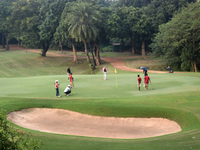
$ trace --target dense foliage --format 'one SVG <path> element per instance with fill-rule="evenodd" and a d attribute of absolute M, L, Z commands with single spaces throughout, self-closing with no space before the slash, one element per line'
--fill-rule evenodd
<path fill-rule="evenodd" d="M 0 112 L 0 149 L 3 150 L 35 150 L 40 149 L 41 145 L 41 142 L 37 140 L 30 139 L 30 134 L 28 134 L 24 132 L 17 130 L 16 130 L 10 125 L 9 125 L 7 120 L 6 117 L 7 112 L 2 110 Z"/>
<path fill-rule="evenodd" d="M 34 48 L 42 48 L 42 56 L 46 56 L 46 53 L 50 47 L 56 49 L 58 48 L 73 49 L 74 53 L 74 61 L 77 61 L 76 50 L 85 50 L 88 60 L 89 58 L 87 51 L 92 52 L 93 59 L 95 65 L 100 63 L 100 58 L 99 53 L 100 49 L 107 50 L 129 51 L 133 54 L 141 54 L 145 58 L 146 53 L 154 51 L 158 54 L 155 46 L 149 46 L 154 38 L 156 34 L 160 32 L 164 25 L 174 18 L 177 11 L 188 11 L 181 8 L 187 8 L 190 3 L 198 6 L 199 2 L 195 0 L 133 0 L 106 1 L 104 0 L 50 0 L 46 1 L 40 0 L 0 0 L 1 5 L 0 14 L 0 21 L 3 25 L 0 27 L 2 38 L 2 43 L 8 42 L 10 39 L 14 38 L 23 44 L 23 46 Z M 171 65 L 170 63 L 178 63 L 175 68 L 182 70 L 198 70 L 199 61 L 195 60 L 196 66 L 193 61 L 193 68 L 188 64 L 189 62 L 185 56 L 181 61 L 174 61 L 167 62 Z M 112 43 L 120 43 L 120 46 L 116 50 Z M 191 46 L 184 46 L 185 50 L 189 48 L 191 52 Z M 199 41 L 196 41 L 196 47 L 200 47 L 198 45 Z M 183 53 L 182 55 L 175 55 L 178 57 L 183 57 Z M 190 27 L 186 25 L 185 29 Z"/>
<path fill-rule="evenodd" d="M 197 69 L 200 69 L 199 65 L 200 63 L 200 62 L 198 58 L 200 58 L 200 15 L 199 17 L 200 11 L 200 5 L 192 4 L 191 4 L 187 6 L 189 7 L 184 8 L 173 17 L 172 20 L 167 23 L 160 26 L 159 31 L 159 32 L 155 38 L 153 44 L 152 42 L 151 46 L 154 50 L 154 53 L 159 56 L 163 56 L 169 64 L 172 64 L 173 68 L 175 68 L 188 71 L 193 71 L 197 72 Z"/>

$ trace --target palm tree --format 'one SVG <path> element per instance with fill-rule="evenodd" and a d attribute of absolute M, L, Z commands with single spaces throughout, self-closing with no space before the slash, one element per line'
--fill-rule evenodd
<path fill-rule="evenodd" d="M 99 13 L 96 6 L 92 4 L 85 2 L 77 2 L 79 3 L 73 2 L 72 1 L 71 6 L 69 9 L 70 12 L 68 16 L 68 23 L 69 27 L 68 29 L 69 33 L 73 39 L 74 38 L 77 42 L 82 42 L 84 43 L 85 51 L 88 61 L 91 63 L 90 58 L 88 54 L 87 43 L 89 43 L 91 41 L 95 40 L 98 34 L 97 24 L 100 20 Z"/>

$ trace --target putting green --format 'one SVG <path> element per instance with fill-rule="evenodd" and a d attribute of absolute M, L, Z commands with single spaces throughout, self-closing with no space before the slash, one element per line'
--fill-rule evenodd
<path fill-rule="evenodd" d="M 142 86 L 140 94 L 137 89 L 137 80 L 136 73 L 128 74 L 118 74 L 116 83 L 116 77 L 114 74 L 108 75 L 108 80 L 104 81 L 103 79 L 103 75 L 74 75 L 74 79 L 75 79 L 74 83 L 76 88 L 72 90 L 71 98 L 126 98 L 136 96 L 161 95 L 167 94 L 191 92 L 200 90 L 199 81 L 200 83 L 200 78 L 197 76 L 192 76 L 185 74 L 150 74 L 151 81 L 152 81 L 149 85 L 149 90 L 146 92 Z M 57 75 L 55 76 L 44 76 L 28 77 L 6 78 L 0 78 L 0 82 L 4 85 L 0 87 L 1 94 L 0 92 L 0 97 L 8 96 L 9 97 L 24 97 L 47 98 L 55 98 L 55 93 L 54 84 L 55 80 L 59 80 L 60 88 L 60 92 L 62 96 L 65 88 L 68 84 L 70 84 L 68 80 L 66 75 Z M 61 99 L 66 99 L 62 97 Z"/>

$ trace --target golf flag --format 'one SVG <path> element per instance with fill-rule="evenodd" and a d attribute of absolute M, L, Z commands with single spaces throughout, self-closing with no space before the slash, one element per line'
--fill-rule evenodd
<path fill-rule="evenodd" d="M 117 79 L 117 69 L 114 70 L 116 71 L 114 71 L 116 75 L 116 88 L 118 88 Z"/>
<path fill-rule="evenodd" d="M 117 69 L 115 69 L 115 73 L 117 74 Z"/>

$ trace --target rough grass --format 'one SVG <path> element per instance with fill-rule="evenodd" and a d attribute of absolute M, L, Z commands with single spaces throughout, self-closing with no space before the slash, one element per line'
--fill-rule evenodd
<path fill-rule="evenodd" d="M 8 51 L 4 51 L 0 52 L 0 77 L 8 77 L 19 76 L 17 77 L 26 76 L 34 76 L 51 75 L 66 74 L 66 72 L 69 65 L 73 74 L 85 74 L 98 73 L 103 67 L 103 63 L 102 65 L 97 67 L 98 68 L 94 71 L 95 72 L 91 71 L 89 63 L 87 62 L 85 58 L 79 58 L 77 63 L 73 63 L 73 58 L 61 57 L 54 57 L 49 55 L 48 57 L 41 57 L 40 54 L 32 52 L 19 50 L 12 50 Z"/>
<path fill-rule="evenodd" d="M 123 140 L 100 138 L 96 138 L 53 134 L 30 130 L 15 126 L 26 132 L 31 132 L 34 138 L 42 140 L 44 144 L 41 149 L 48 150 L 60 150 L 64 149 L 87 150 L 103 150 L 120 149 L 129 150 L 138 149 L 153 150 L 157 149 L 162 150 L 199 149 L 200 145 L 199 141 L 200 125 L 200 93 L 200 73 L 164 74 L 149 74 L 152 81 L 148 91 L 145 91 L 143 87 L 141 92 L 137 91 L 137 73 L 118 71 L 117 77 L 114 73 L 113 67 L 107 66 L 109 70 L 108 75 L 108 80 L 104 82 L 101 67 L 96 75 L 90 74 L 83 74 L 88 67 L 86 62 L 78 65 L 71 62 L 70 58 L 54 57 L 41 58 L 38 54 L 22 51 L 10 51 L 8 52 L 1 52 L 0 64 L 1 70 L 4 74 L 1 73 L 0 82 L 3 86 L 0 86 L 0 109 L 4 109 L 9 112 L 20 109 L 33 107 L 56 108 L 66 109 L 87 114 L 101 116 L 128 117 L 164 117 L 176 121 L 182 128 L 181 132 L 173 134 L 151 138 Z M 69 83 L 65 71 L 68 65 L 68 61 L 74 73 L 75 83 L 76 89 L 73 89 L 72 94 L 68 97 L 55 98 L 54 80 L 58 79 L 60 84 L 60 94 Z M 56 68 L 58 68 L 57 72 L 55 73 Z M 63 63 L 66 59 L 67 61 Z"/>
<path fill-rule="evenodd" d="M 137 58 L 127 59 L 126 61 L 126 65 L 131 68 L 139 69 L 141 66 L 145 67 L 149 70 L 153 70 L 166 71 L 165 67 L 167 67 L 166 63 L 161 60 L 163 59 L 152 57 L 147 57 L 145 61 L 143 58 Z"/>
<path fill-rule="evenodd" d="M 127 57 L 134 56 L 129 52 L 104 52 L 100 51 L 100 56 L 103 57 Z M 50 52 L 58 54 L 69 55 L 73 56 L 73 52 L 70 50 L 65 51 L 61 52 L 61 51 L 50 50 L 47 52 Z M 77 56 L 85 56 L 85 53 L 83 52 L 78 51 L 77 54 Z M 92 56 L 92 55 L 89 51 L 89 55 Z"/>

